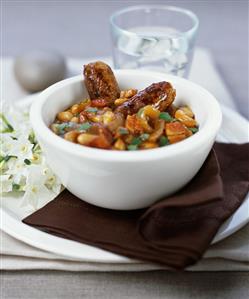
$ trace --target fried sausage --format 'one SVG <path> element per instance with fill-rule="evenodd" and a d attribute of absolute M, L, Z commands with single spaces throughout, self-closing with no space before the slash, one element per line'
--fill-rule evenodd
<path fill-rule="evenodd" d="M 84 70 L 85 84 L 89 94 L 91 100 L 98 99 L 100 98 L 107 101 L 108 104 L 113 103 L 118 97 L 119 99 L 120 91 L 118 84 L 114 75 L 111 69 L 108 65 L 100 61 L 96 61 L 98 62 L 90 63 L 84 66 Z"/>
<path fill-rule="evenodd" d="M 143 107 L 147 105 L 152 105 L 161 111 L 164 111 L 171 105 L 175 98 L 176 93 L 175 90 L 170 83 L 163 81 L 164 82 L 154 83 L 150 85 L 150 86 L 139 92 L 130 99 L 125 102 L 116 108 L 115 112 L 123 113 L 124 116 L 131 115 L 136 113 Z"/>

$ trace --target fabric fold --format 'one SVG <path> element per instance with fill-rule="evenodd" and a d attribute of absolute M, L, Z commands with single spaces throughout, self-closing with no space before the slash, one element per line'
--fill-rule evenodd
<path fill-rule="evenodd" d="M 129 211 L 118 211 L 105 209 L 93 206 L 77 198 L 66 190 L 50 203 L 23 220 L 24 223 L 63 237 L 111 251 L 128 257 L 169 266 L 178 269 L 182 269 L 197 262 L 202 256 L 211 243 L 213 238 L 222 224 L 240 205 L 248 192 L 249 182 L 248 172 L 249 152 L 249 144 L 240 145 L 234 144 L 224 144 L 216 143 L 214 147 L 217 157 L 212 151 L 201 169 L 193 180 L 183 189 L 175 194 L 158 202 L 148 209 Z"/>

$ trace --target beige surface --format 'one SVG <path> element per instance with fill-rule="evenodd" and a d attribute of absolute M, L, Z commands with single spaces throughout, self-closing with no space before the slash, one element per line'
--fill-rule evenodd
<path fill-rule="evenodd" d="M 84 272 L 76 273 L 57 271 L 27 271 L 15 272 L 5 272 L 2 281 L 2 295 L 1 299 L 18 299 L 22 298 L 29 299 L 80 299 L 84 298 L 91 299 L 95 298 L 106 299 L 156 299 L 160 298 L 173 299 L 247 299 L 248 295 L 249 273 L 243 272 L 222 272 L 212 273 L 208 272 L 198 273 L 182 273 L 155 271 L 156 272 L 130 273 L 104 273 Z"/>
<path fill-rule="evenodd" d="M 48 269 L 57 270 L 80 271 L 146 271 L 150 270 L 163 269 L 163 267 L 156 265 L 141 262 L 141 263 L 132 264 L 112 263 L 98 263 L 82 261 L 71 261 L 50 253 L 37 249 L 15 239 L 1 231 L 0 230 L 1 246 L 1 261 L 0 268 L 6 270 L 27 270 L 38 269 L 43 270 Z M 187 269 L 190 271 L 249 271 L 249 224 L 242 229 L 228 238 L 212 246 L 206 253 L 203 259 L 196 265 Z"/>

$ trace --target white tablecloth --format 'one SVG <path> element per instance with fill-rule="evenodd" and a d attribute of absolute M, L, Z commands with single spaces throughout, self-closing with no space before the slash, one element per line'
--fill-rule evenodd
<path fill-rule="evenodd" d="M 0 245 L 1 260 L 0 267 L 7 270 L 40 269 L 46 269 L 76 271 L 140 271 L 156 269 L 161 269 L 161 266 L 144 263 L 130 264 L 117 264 L 101 263 L 81 261 L 71 261 L 51 253 L 40 250 L 29 245 L 19 241 L 8 235 L 1 230 L 1 247 Z M 196 265 L 188 269 L 195 271 L 206 271 L 217 270 L 233 271 L 237 270 L 242 271 L 249 271 L 249 224 L 243 229 L 226 239 L 213 246 L 207 251 L 203 259 Z M 192 69 L 190 75 L 191 80 L 201 85 L 213 93 L 222 104 L 230 107 L 236 110 L 236 107 L 231 96 L 227 90 L 223 81 L 216 70 L 213 60 L 209 52 L 203 49 L 197 49 L 194 59 Z M 4 100 L 13 101 L 17 101 L 27 94 L 22 90 L 14 78 L 12 70 L 13 60 L 10 58 L 1 61 L 2 65 L 3 73 L 1 80 L 2 95 Z M 79 73 L 81 69 L 82 60 L 69 59 L 68 64 L 71 70 L 74 70 Z"/>

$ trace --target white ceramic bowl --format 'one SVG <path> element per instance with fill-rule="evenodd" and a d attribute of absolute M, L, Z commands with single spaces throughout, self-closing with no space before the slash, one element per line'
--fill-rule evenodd
<path fill-rule="evenodd" d="M 39 142 L 46 156 L 48 164 L 59 177 L 68 190 L 78 197 L 90 203 L 101 207 L 124 210 L 135 209 L 146 207 L 158 200 L 177 191 L 189 182 L 199 170 L 211 149 L 222 121 L 222 115 L 219 105 L 214 97 L 203 88 L 185 79 L 169 75 L 141 70 L 117 70 L 115 74 L 121 89 L 135 88 L 140 90 L 155 82 L 164 81 L 170 81 L 176 89 L 176 104 L 186 104 L 191 107 L 200 126 L 199 132 L 187 139 L 175 144 L 155 149 L 136 151 L 117 151 L 97 149 L 71 143 L 54 134 L 48 127 L 53 121 L 57 113 L 87 96 L 87 92 L 81 75 L 57 83 L 46 89 L 33 104 L 31 108 L 31 122 Z"/>

